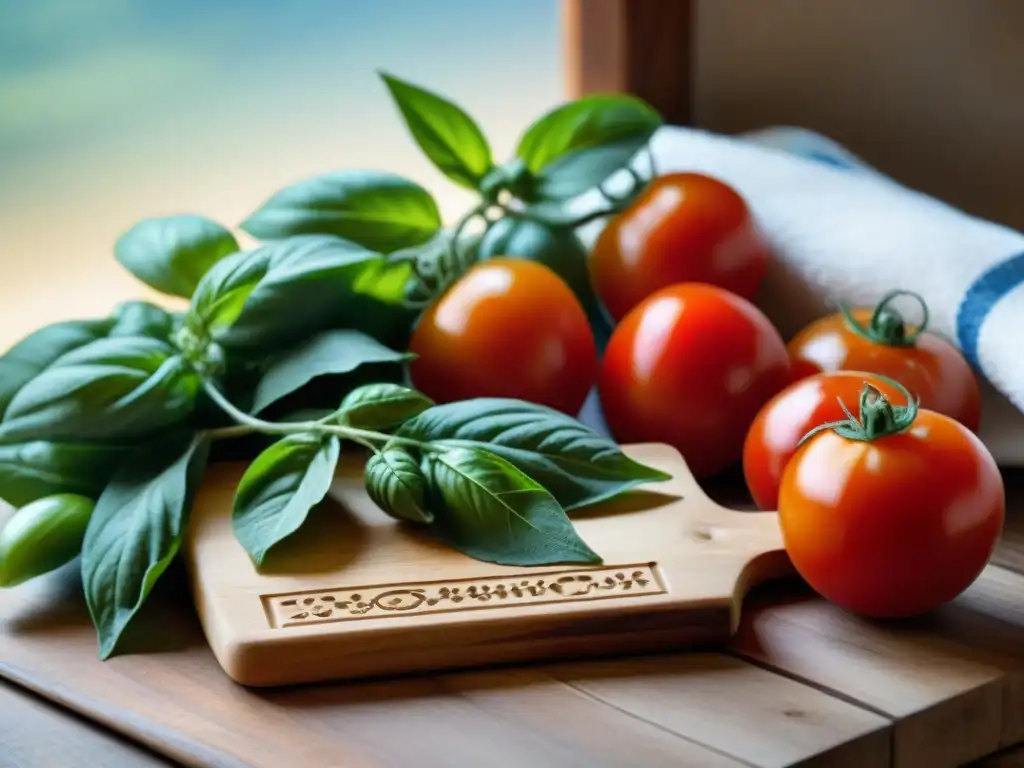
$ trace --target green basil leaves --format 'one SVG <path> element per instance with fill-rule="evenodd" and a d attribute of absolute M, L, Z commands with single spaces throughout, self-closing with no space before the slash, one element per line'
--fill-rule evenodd
<path fill-rule="evenodd" d="M 393 350 L 361 332 L 349 330 L 334 330 L 324 332 L 276 357 L 269 363 L 256 388 L 252 409 L 254 413 L 259 413 L 275 402 L 297 391 L 316 377 L 349 373 L 364 365 L 387 363 L 400 364 L 410 359 L 411 354 Z"/>
<path fill-rule="evenodd" d="M 419 391 L 403 386 L 391 383 L 378 383 L 359 387 L 348 394 L 342 402 L 337 415 L 347 425 L 358 428 L 376 430 L 385 430 L 394 427 L 433 406 L 433 402 Z"/>
<path fill-rule="evenodd" d="M 557 563 L 600 563 L 602 559 L 581 540 L 558 501 L 542 485 L 501 457 L 482 449 L 457 447 L 436 455 L 429 455 L 424 462 L 438 502 L 435 525 L 443 539 L 474 558 L 506 565 L 537 565 Z"/>
<path fill-rule="evenodd" d="M 461 107 L 438 95 L 387 74 L 381 74 L 414 139 L 424 153 L 442 173 L 461 186 L 476 189 L 493 166 L 490 147 L 479 126 Z"/>
<path fill-rule="evenodd" d="M 201 281 L 194 295 L 190 316 L 192 324 L 227 349 L 255 353 L 284 349 L 313 333 L 346 324 L 350 319 L 356 325 L 364 303 L 358 301 L 357 282 L 366 270 L 381 269 L 384 256 L 342 238 L 322 235 L 304 235 L 277 241 L 221 261 Z"/>
<path fill-rule="evenodd" d="M 643 101 L 633 96 L 616 94 L 599 94 L 584 97 L 560 106 L 541 117 L 530 126 L 520 140 L 516 153 L 532 173 L 542 176 L 549 171 L 553 163 L 576 153 L 611 144 L 630 143 L 638 150 L 662 124 L 661 116 Z"/>
<path fill-rule="evenodd" d="M 274 194 L 241 225 L 242 229 L 257 238 L 268 240 L 311 234 L 334 235 L 358 244 L 367 249 L 384 253 L 421 244 L 431 238 L 441 226 L 440 212 L 432 196 L 421 186 L 400 176 L 388 172 L 351 170 L 326 174 L 298 182 Z"/>
<path fill-rule="evenodd" d="M 300 434 L 286 437 L 264 450 L 250 466 L 241 480 L 236 493 L 233 512 L 233 525 L 237 537 L 257 566 L 261 565 L 269 550 L 275 545 L 299 529 L 313 506 L 323 500 L 333 479 L 339 455 L 340 443 L 337 437 L 316 438 Z"/>
<path fill-rule="evenodd" d="M 395 447 L 371 455 L 367 461 L 364 473 L 364 482 L 368 495 L 384 512 L 397 519 L 417 523 L 431 523 L 434 519 L 434 513 L 427 502 L 428 482 L 415 456 L 403 448 Z"/>
<path fill-rule="evenodd" d="M 82 551 L 82 574 L 86 600 L 100 640 L 100 658 L 106 658 L 112 654 L 124 630 L 142 605 L 155 584 L 179 551 L 194 496 L 205 470 L 210 445 L 204 435 L 175 434 L 133 454 L 115 475 L 98 500 L 86 531 Z"/>
<path fill-rule="evenodd" d="M 444 445 L 483 449 L 504 459 L 547 489 L 565 509 L 570 510 L 597 503 L 644 483 L 669 480 L 665 473 L 638 463 L 622 452 L 618 445 L 594 432 L 575 419 L 552 409 L 522 401 L 499 398 L 480 398 L 473 400 L 435 406 L 404 423 L 396 432 L 399 437 Z"/>
<path fill-rule="evenodd" d="M 107 439 L 122 440 L 143 437 L 184 422 L 193 409 L 201 380 L 169 343 L 146 337 L 119 337 L 98 340 L 66 353 L 21 388 L 11 400 L 0 427 L 0 443 L 40 440 L 72 441 Z"/>
<path fill-rule="evenodd" d="M 215 222 L 197 215 L 180 215 L 141 220 L 119 238 L 115 246 L 115 257 L 122 266 L 146 284 L 163 293 L 187 298 L 191 296 L 201 277 L 221 258 L 238 250 L 238 244 L 231 232 Z"/>

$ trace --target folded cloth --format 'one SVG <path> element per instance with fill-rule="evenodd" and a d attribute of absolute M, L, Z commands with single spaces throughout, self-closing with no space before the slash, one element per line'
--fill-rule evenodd
<path fill-rule="evenodd" d="M 688 128 L 667 127 L 656 133 L 651 145 L 658 172 L 692 171 L 710 174 L 734 186 L 747 200 L 773 249 L 774 258 L 757 302 L 787 338 L 812 319 L 834 311 L 838 300 L 854 305 L 873 305 L 892 289 L 914 290 L 929 304 L 929 328 L 954 342 L 979 373 L 983 391 L 981 438 L 1002 466 L 1024 464 L 1024 233 L 973 216 L 892 180 L 828 138 L 798 128 L 772 128 L 738 136 L 726 136 Z M 599 198 L 588 194 L 573 203 L 583 211 L 597 205 Z M 588 242 L 601 229 L 599 222 L 580 233 Z"/>

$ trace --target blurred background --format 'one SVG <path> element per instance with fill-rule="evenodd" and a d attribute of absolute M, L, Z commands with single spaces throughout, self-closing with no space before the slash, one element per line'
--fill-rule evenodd
<path fill-rule="evenodd" d="M 572 68 L 565 10 L 580 0 L 250 0 L 233 3 L 198 0 L 0 0 L 0 261 L 2 272 L 0 347 L 55 316 L 103 314 L 115 298 L 147 292 L 112 260 L 112 247 L 118 235 L 141 217 L 196 211 L 233 226 L 276 189 L 307 176 L 344 168 L 372 167 L 397 171 L 429 187 L 450 222 L 470 199 L 430 167 L 407 133 L 376 71 L 382 69 L 453 98 L 481 121 L 498 158 L 507 156 L 524 126 L 563 98 Z M 666 71 L 654 79 L 671 101 L 680 80 L 677 61 L 692 61 L 692 121 L 715 132 L 736 133 L 777 125 L 797 125 L 828 135 L 897 180 L 984 218 L 1024 229 L 1024 100 L 1007 95 L 1020 92 L 1024 3 L 1017 0 L 772 0 L 692 0 L 692 50 L 668 51 L 668 62 L 644 57 Z M 607 9 L 609 41 L 591 28 L 588 87 L 606 89 L 602 72 L 614 65 L 624 3 L 645 0 L 585 0 L 590 11 Z M 646 1 L 660 7 L 655 23 L 691 24 L 686 14 L 669 13 L 687 3 Z"/>
<path fill-rule="evenodd" d="M 4 284 L 0 345 L 5 346 L 53 317 L 54 303 L 40 301 L 36 287 L 45 282 L 64 316 L 106 314 L 113 296 L 148 295 L 113 259 L 112 247 L 119 234 L 140 218 L 179 212 L 198 212 L 233 227 L 276 189 L 306 176 L 344 168 L 372 167 L 401 172 L 434 192 L 447 221 L 460 214 L 468 198 L 429 165 L 409 136 L 376 72 L 380 68 L 448 96 L 469 110 L 483 126 L 498 158 L 510 153 L 521 130 L 539 114 L 564 98 L 559 0 L 484 2 L 477 0 L 249 0 L 240 4 L 203 0 L 0 0 L 0 262 Z"/>

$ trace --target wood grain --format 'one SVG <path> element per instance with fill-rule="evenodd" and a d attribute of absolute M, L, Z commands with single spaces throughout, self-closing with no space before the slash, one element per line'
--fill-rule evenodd
<path fill-rule="evenodd" d="M 85 765 L 107 768 L 155 768 L 173 765 L 168 761 L 96 727 L 93 723 L 74 716 L 66 710 L 8 684 L 0 683 L 0 768 L 40 768 L 44 766 L 64 766 Z"/>
<path fill-rule="evenodd" d="M 694 44 L 694 0 L 563 0 L 562 26 L 567 95 L 572 98 L 590 93 L 609 92 L 627 92 L 643 98 L 658 110 L 666 121 L 675 124 L 691 124 L 693 116 L 692 88 Z"/>
<path fill-rule="evenodd" d="M 633 459 L 671 474 L 672 480 L 646 485 L 627 496 L 573 515 L 576 532 L 605 559 L 603 565 L 503 566 L 474 559 L 386 516 L 367 494 L 363 479 L 364 453 L 353 451 L 343 456 L 331 494 L 334 501 L 318 508 L 302 531 L 274 549 L 258 572 L 236 537 L 231 521 L 232 500 L 245 465 L 221 464 L 211 469 L 195 502 L 186 549 L 198 611 L 215 655 L 232 678 L 245 685 L 266 686 L 517 662 L 683 648 L 689 645 L 727 642 L 737 624 L 743 596 L 750 584 L 790 573 L 775 513 L 739 513 L 714 504 L 693 478 L 679 452 L 665 445 L 647 444 L 623 448 Z"/>
<path fill-rule="evenodd" d="M 738 658 L 716 653 L 679 654 L 537 666 L 344 685 L 325 685 L 257 691 L 237 687 L 222 673 L 207 646 L 187 595 L 189 587 L 181 569 L 171 569 L 128 636 L 124 655 L 103 663 L 96 660 L 96 643 L 81 597 L 74 565 L 17 589 L 0 592 L 0 674 L 24 684 L 185 764 L 208 766 L 454 765 L 776 765 L 805 764 L 890 765 L 952 765 L 971 754 L 1024 740 L 1019 718 L 1024 706 L 1015 665 L 1024 657 L 1024 578 L 1004 568 L 990 567 L 966 594 L 929 620 L 895 627 L 866 626 L 835 613 L 805 593 L 757 593 L 739 630 Z M 733 482 L 707 489 L 721 502 L 740 499 Z M 1008 532 L 1021 530 L 1023 506 L 1009 510 Z M 802 653 L 817 663 L 817 674 L 798 658 Z M 952 746 L 936 756 L 930 740 Z M 1002 707 L 997 711 L 993 691 L 1002 687 Z M 994 678 L 1004 667 L 1009 671 L 1001 684 Z M 948 694 L 966 705 L 941 700 Z"/>

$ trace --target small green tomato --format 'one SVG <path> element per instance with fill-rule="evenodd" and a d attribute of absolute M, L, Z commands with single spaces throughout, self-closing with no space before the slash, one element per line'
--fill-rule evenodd
<path fill-rule="evenodd" d="M 11 587 L 53 570 L 69 562 L 80 553 L 86 529 L 94 508 L 94 501 L 78 494 L 56 494 L 36 500 L 17 510 L 0 531 L 0 587 Z"/>

